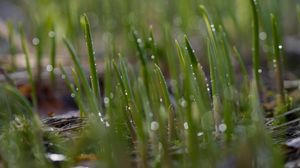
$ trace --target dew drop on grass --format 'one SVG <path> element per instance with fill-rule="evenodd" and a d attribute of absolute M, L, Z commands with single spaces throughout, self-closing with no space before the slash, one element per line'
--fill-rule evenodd
<path fill-rule="evenodd" d="M 32 39 L 32 44 L 36 46 L 36 44 L 37 46 L 40 42 L 39 38 L 36 37 Z"/>
<path fill-rule="evenodd" d="M 266 32 L 260 32 L 259 35 L 260 40 L 264 41 L 265 40 L 267 39 L 267 35 Z"/>
<path fill-rule="evenodd" d="M 49 72 L 53 71 L 53 66 L 51 65 L 47 65 L 46 68 L 47 71 Z"/>
<path fill-rule="evenodd" d="M 98 112 L 98 116 L 101 117 L 102 117 L 102 116 L 101 112 Z"/>
<path fill-rule="evenodd" d="M 183 128 L 187 130 L 189 127 L 187 122 L 184 122 L 183 126 L 185 127 Z"/>
<path fill-rule="evenodd" d="M 60 154 L 53 154 L 49 153 L 48 155 L 47 153 L 47 159 L 48 157 L 51 161 L 55 162 L 59 162 L 67 160 L 66 159 L 66 157 L 64 155 Z"/>
<path fill-rule="evenodd" d="M 201 132 L 198 132 L 197 135 L 199 137 L 200 137 L 205 133 Z"/>
<path fill-rule="evenodd" d="M 149 37 L 148 40 L 149 41 L 151 42 L 153 40 L 152 37 Z"/>
<path fill-rule="evenodd" d="M 258 69 L 258 73 L 262 74 L 260 73 L 262 73 L 262 69 Z"/>
<path fill-rule="evenodd" d="M 161 97 L 159 100 L 162 104 L 163 100 Z"/>
<path fill-rule="evenodd" d="M 50 38 L 54 38 L 56 35 L 57 34 L 53 31 L 50 31 L 48 34 L 48 35 Z"/>
<path fill-rule="evenodd" d="M 223 123 L 218 126 L 219 131 L 224 132 L 225 132 L 227 128 L 226 124 Z"/>
<path fill-rule="evenodd" d="M 104 97 L 104 104 L 107 105 L 109 104 L 109 98 L 108 97 Z"/>
<path fill-rule="evenodd" d="M 187 103 L 185 99 L 183 98 L 181 98 L 180 101 L 181 108 L 182 106 L 183 108 L 186 107 Z"/>
<path fill-rule="evenodd" d="M 109 121 L 108 123 L 106 120 L 105 125 L 106 127 L 110 127 Z"/>
<path fill-rule="evenodd" d="M 212 23 L 210 26 L 211 26 L 211 29 L 214 33 L 216 31 L 215 27 Z"/>
<path fill-rule="evenodd" d="M 151 130 L 154 131 L 158 130 L 159 128 L 159 123 L 155 121 L 152 121 L 150 127 Z"/>
<path fill-rule="evenodd" d="M 284 47 L 281 45 L 279 45 L 278 48 L 281 49 Z"/>
<path fill-rule="evenodd" d="M 75 94 L 73 93 L 71 93 L 71 97 L 74 98 L 75 96 Z"/>
<path fill-rule="evenodd" d="M 139 37 L 137 40 L 138 43 L 142 43 L 142 41 Z"/>
<path fill-rule="evenodd" d="M 151 59 L 154 60 L 155 58 L 155 56 L 153 55 L 151 55 Z"/>

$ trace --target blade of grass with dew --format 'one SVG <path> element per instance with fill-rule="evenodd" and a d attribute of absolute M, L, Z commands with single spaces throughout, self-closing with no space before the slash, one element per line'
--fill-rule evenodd
<path fill-rule="evenodd" d="M 37 94 L 36 91 L 36 85 L 33 77 L 32 70 L 29 58 L 29 54 L 27 44 L 25 37 L 25 32 L 24 34 L 23 26 L 20 26 L 20 30 L 21 40 L 22 47 L 25 57 L 26 65 L 26 69 L 28 76 L 30 84 L 31 89 L 31 96 L 33 104 L 34 111 L 36 112 L 38 108 Z"/>
<path fill-rule="evenodd" d="M 167 85 L 164 77 L 161 71 L 161 70 L 157 64 L 155 64 L 154 68 L 156 76 L 157 76 L 157 81 L 159 82 L 160 86 L 160 91 L 162 95 L 162 101 L 164 102 L 166 109 L 167 107 L 168 115 L 168 139 L 170 143 L 175 137 L 176 139 L 175 124 L 175 113 L 173 107 L 171 103 L 170 97 L 168 91 Z"/>
<path fill-rule="evenodd" d="M 192 113 L 193 111 L 192 107 L 194 100 L 192 96 L 193 96 L 192 82 L 194 79 L 192 74 L 193 74 L 192 70 L 190 66 L 190 60 L 186 59 L 189 58 L 184 56 L 182 50 L 179 45 L 177 41 L 176 43 L 177 51 L 178 51 L 178 55 L 180 58 L 180 63 L 182 68 L 183 74 L 183 86 L 184 90 L 183 91 L 184 95 L 183 96 L 186 101 L 186 106 L 185 104 L 182 110 L 185 121 L 183 123 L 183 127 L 187 132 L 187 136 L 185 142 L 187 146 L 188 152 L 185 157 L 186 166 L 190 165 L 191 163 L 192 162 L 196 164 L 198 159 L 199 154 L 198 151 L 198 143 L 196 127 L 197 126 L 193 119 Z"/>
<path fill-rule="evenodd" d="M 52 25 L 51 29 L 49 33 L 50 34 L 48 34 L 51 39 L 51 43 L 50 56 L 50 78 L 52 85 L 55 89 L 56 83 L 55 69 L 56 67 L 56 34 L 55 27 L 56 26 Z"/>
<path fill-rule="evenodd" d="M 82 117 L 86 114 L 83 113 L 85 112 L 84 109 L 85 109 L 84 106 L 83 101 L 79 99 L 83 97 L 82 96 L 81 93 L 77 93 L 75 86 L 71 81 L 66 72 L 63 66 L 60 63 L 59 67 L 62 74 L 63 80 L 65 80 L 65 81 L 67 85 L 71 91 L 71 92 L 74 96 L 76 103 L 78 106 L 80 112 L 80 116 Z M 78 85 L 79 85 L 79 80 L 77 77 L 75 84 Z M 72 70 L 73 74 L 75 73 Z M 74 75 L 73 75 L 74 77 L 76 76 Z M 75 82 L 75 79 L 74 80 Z M 72 98 L 72 95 L 71 96 Z"/>
<path fill-rule="evenodd" d="M 78 57 L 75 51 L 75 50 L 71 44 L 68 40 L 64 39 L 64 42 L 70 54 L 72 60 L 74 64 L 74 66 L 76 73 L 76 77 L 78 74 L 78 78 L 79 78 L 82 85 L 82 87 L 83 91 L 87 98 L 89 105 L 89 112 L 99 115 L 99 105 L 96 98 L 93 94 L 91 89 L 89 86 L 88 80 L 86 76 L 83 68 L 78 59 Z M 101 112 L 100 113 L 101 115 Z"/>
<path fill-rule="evenodd" d="M 150 83 L 149 76 L 148 67 L 147 65 L 148 61 L 146 55 L 142 40 L 142 39 L 138 37 L 137 31 L 133 30 L 132 29 L 132 34 L 135 44 L 136 47 L 138 51 L 139 58 L 141 62 L 142 66 L 142 71 L 145 83 L 145 85 L 147 89 L 147 93 L 148 95 L 150 94 L 149 87 L 149 81 Z"/>
<path fill-rule="evenodd" d="M 132 115 L 128 110 L 128 106 L 130 101 L 128 93 L 125 82 L 123 78 L 122 74 L 119 70 L 118 67 L 114 61 L 113 62 L 113 67 L 117 75 L 117 77 L 119 81 L 121 88 L 122 93 L 125 98 L 126 104 L 126 110 L 125 108 L 126 113 L 124 113 L 127 124 L 131 134 L 132 139 L 135 140 L 136 138 L 136 132 L 135 132 L 133 120 Z M 131 91 L 130 94 L 131 96 Z"/>
<path fill-rule="evenodd" d="M 96 64 L 95 53 L 92 40 L 90 26 L 88 18 L 86 14 L 83 15 L 84 19 L 84 26 L 86 42 L 87 48 L 88 48 L 89 64 L 91 76 L 92 89 L 95 97 L 100 101 L 101 97 L 99 96 L 101 95 L 100 92 L 99 77 L 97 73 Z M 98 106 L 101 107 L 101 106 L 102 105 Z"/>
<path fill-rule="evenodd" d="M 203 18 L 206 25 L 209 38 L 207 41 L 208 53 L 209 66 L 212 92 L 213 106 L 214 119 L 216 132 L 218 132 L 218 126 L 219 126 L 221 122 L 220 105 L 220 96 L 219 89 L 217 81 L 217 67 L 216 60 L 215 56 L 217 55 L 217 50 L 218 52 L 217 45 L 216 47 L 217 41 L 215 35 L 216 30 L 214 26 L 210 21 L 206 10 L 204 6 L 201 5 L 199 8 L 200 13 Z"/>
<path fill-rule="evenodd" d="M 275 71 L 276 78 L 277 92 L 277 97 L 278 107 L 279 107 L 276 111 L 277 115 L 276 113 L 275 116 L 279 115 L 288 110 L 287 108 L 286 110 L 286 103 L 285 99 L 286 99 L 284 88 L 283 79 L 282 59 L 282 55 L 280 51 L 282 47 L 282 46 L 279 41 L 278 27 L 277 22 L 277 17 L 276 19 L 275 15 L 271 14 L 272 31 L 273 37 L 273 47 L 274 57 L 273 64 Z"/>
<path fill-rule="evenodd" d="M 256 82 L 257 88 L 259 92 L 261 91 L 260 74 L 261 70 L 260 68 L 260 64 L 259 43 L 259 21 L 258 14 L 259 16 L 258 7 L 258 0 L 250 0 L 252 12 L 252 29 L 253 33 L 252 35 L 253 43 L 252 56 L 253 70 L 253 74 Z"/>
<path fill-rule="evenodd" d="M 116 73 L 121 75 L 119 79 L 120 80 L 121 79 L 122 81 L 118 81 L 123 83 L 121 89 L 123 86 L 123 96 L 124 96 L 127 103 L 126 108 L 127 114 L 129 117 L 131 122 L 130 122 L 132 126 L 136 133 L 137 149 L 141 158 L 139 165 L 142 167 L 147 167 L 147 147 L 148 143 L 147 140 L 147 136 L 145 133 L 144 125 L 143 120 L 144 122 L 144 116 L 142 113 L 142 109 L 139 109 L 137 105 L 136 104 L 136 99 L 134 96 L 133 88 L 134 88 L 133 84 L 129 82 L 137 80 L 134 78 L 130 78 L 130 71 L 126 65 L 125 59 L 120 55 L 119 56 L 119 72 Z M 131 75 L 131 77 L 133 77 L 133 75 Z"/>

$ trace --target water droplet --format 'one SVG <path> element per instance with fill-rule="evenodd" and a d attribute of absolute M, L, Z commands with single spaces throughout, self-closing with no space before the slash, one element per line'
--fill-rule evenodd
<path fill-rule="evenodd" d="M 200 137 L 205 133 L 201 132 L 198 132 L 197 135 L 199 137 Z"/>
<path fill-rule="evenodd" d="M 187 103 L 185 99 L 183 98 L 181 98 L 180 101 L 181 108 L 182 106 L 183 108 L 186 107 Z"/>
<path fill-rule="evenodd" d="M 218 126 L 219 131 L 224 132 L 225 132 L 227 128 L 226 124 L 223 123 Z"/>
<path fill-rule="evenodd" d="M 260 73 L 262 73 L 262 69 L 258 69 L 258 73 L 262 74 Z"/>
<path fill-rule="evenodd" d="M 162 104 L 163 100 L 161 97 L 159 100 Z"/>
<path fill-rule="evenodd" d="M 155 121 L 152 121 L 150 127 L 151 130 L 154 131 L 158 130 L 159 128 L 159 123 Z"/>
<path fill-rule="evenodd" d="M 60 154 L 56 154 L 48 153 L 47 155 L 47 159 L 48 157 L 51 161 L 56 162 L 61 162 L 66 160 L 66 157 L 64 155 Z"/>
<path fill-rule="evenodd" d="M 36 46 L 36 44 L 37 46 L 40 42 L 39 38 L 36 37 L 32 39 L 32 44 Z"/>
<path fill-rule="evenodd" d="M 214 25 L 212 23 L 210 26 L 212 31 L 215 32 L 216 30 Z"/>
<path fill-rule="evenodd" d="M 155 56 L 153 55 L 151 55 L 151 59 L 154 60 L 155 58 Z"/>
<path fill-rule="evenodd" d="M 183 126 L 185 127 L 183 128 L 187 130 L 189 127 L 187 122 L 184 122 Z"/>
<path fill-rule="evenodd" d="M 74 98 L 75 96 L 75 94 L 73 93 L 71 93 L 71 97 Z"/>
<path fill-rule="evenodd" d="M 49 72 L 53 71 L 53 66 L 51 65 L 47 65 L 46 68 L 47 71 Z"/>
<path fill-rule="evenodd" d="M 260 40 L 264 41 L 265 40 L 267 39 L 267 35 L 266 32 L 260 32 L 259 35 Z"/>
<path fill-rule="evenodd" d="M 276 59 L 273 59 L 273 63 L 276 63 L 277 62 Z"/>
<path fill-rule="evenodd" d="M 281 49 L 284 47 L 281 45 L 279 45 L 278 48 Z"/>
<path fill-rule="evenodd" d="M 48 35 L 50 38 L 54 38 L 56 35 L 57 34 L 53 31 L 50 31 L 48 34 Z"/>
<path fill-rule="evenodd" d="M 137 40 L 138 43 L 142 43 L 142 41 L 139 37 Z"/>
<path fill-rule="evenodd" d="M 128 94 L 126 90 L 125 89 L 125 94 L 127 97 Z"/>
<path fill-rule="evenodd" d="M 147 39 L 151 42 L 153 40 L 152 37 L 150 37 Z"/>
<path fill-rule="evenodd" d="M 105 105 L 108 105 L 109 103 L 109 98 L 108 97 L 104 97 L 104 101 Z"/>
<path fill-rule="evenodd" d="M 106 120 L 105 125 L 106 127 L 110 127 L 109 121 L 108 123 Z"/>
<path fill-rule="evenodd" d="M 101 117 L 102 117 L 102 116 L 101 112 L 98 112 L 98 116 Z"/>

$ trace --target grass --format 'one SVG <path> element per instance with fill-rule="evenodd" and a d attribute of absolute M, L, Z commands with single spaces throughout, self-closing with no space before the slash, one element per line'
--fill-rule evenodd
<path fill-rule="evenodd" d="M 54 12 L 49 16 L 38 8 L 40 13 L 35 19 L 38 39 L 42 42 L 37 45 L 37 77 L 42 71 L 42 59 L 49 48 L 50 80 L 57 89 L 59 80 L 54 70 L 58 66 L 62 77 L 69 89 L 80 112 L 80 117 L 85 120 L 86 125 L 76 133 L 76 138 L 70 140 L 59 136 L 59 150 L 54 151 L 67 156 L 61 167 L 71 167 L 79 164 L 78 157 L 83 155 L 92 156 L 90 160 L 98 167 L 130 167 L 134 164 L 138 167 L 217 167 L 227 163 L 232 157 L 235 162 L 228 166 L 245 167 L 251 165 L 255 167 L 281 167 L 283 158 L 279 146 L 272 140 L 269 132 L 265 125 L 265 116 L 261 99 L 264 92 L 260 61 L 266 53 L 262 52 L 264 43 L 260 38 L 260 31 L 272 27 L 272 38 L 266 38 L 268 44 L 273 44 L 277 88 L 276 92 L 279 96 L 277 106 L 282 111 L 273 113 L 274 117 L 283 115 L 287 108 L 286 95 L 283 85 L 283 76 L 281 44 L 276 15 L 272 15 L 268 23 L 261 18 L 266 12 L 262 8 L 267 2 L 251 0 L 242 5 L 233 0 L 227 3 L 216 1 L 201 1 L 204 5 L 194 0 L 177 0 L 167 5 L 158 0 L 152 2 L 124 1 L 115 0 L 112 2 L 103 0 L 98 2 L 76 2 L 64 1 L 62 6 L 69 6 L 65 12 L 58 2 L 39 2 L 34 5 L 41 6 L 52 4 L 47 9 Z M 0 84 L 0 99 L 7 103 L 0 103 L 1 114 L 8 114 L 0 117 L 0 122 L 4 123 L 0 135 L 0 156 L 8 167 L 56 167 L 46 158 L 47 148 L 43 146 L 43 137 L 47 136 L 36 117 L 38 105 L 36 83 L 45 80 L 40 77 L 36 78 L 29 61 L 32 56 L 26 42 L 25 33 L 21 27 L 20 35 L 31 91 L 32 105 L 12 86 Z M 235 5 L 253 13 L 251 19 L 239 20 L 239 10 L 233 10 Z M 63 49 L 67 51 L 72 65 L 71 69 L 58 61 Z M 245 62 L 245 55 L 252 51 L 251 75 Z M 67 13 L 53 23 L 49 21 L 60 12 Z M 99 13 L 95 12 L 95 5 L 100 2 L 103 6 Z M 100 74 L 104 74 L 104 86 L 100 86 Z M 254 33 L 245 33 L 243 29 L 248 27 Z M 84 12 L 84 8 L 89 9 L 87 13 L 80 17 L 80 12 Z M 96 42 L 102 34 L 104 43 Z M 12 157 L 12 151 L 17 151 L 17 157 Z M 99 66 L 104 66 L 103 72 L 99 72 Z M 88 65 L 88 69 L 83 62 L 86 58 Z M 98 24 L 103 26 L 99 32 Z M 62 33 L 67 35 L 61 40 Z M 235 67 L 242 72 L 236 73 Z M 10 40 L 12 49 L 14 42 Z M 253 44 L 249 45 L 252 37 Z M 45 34 L 51 38 L 44 38 Z M 87 47 L 82 47 L 84 42 Z"/>

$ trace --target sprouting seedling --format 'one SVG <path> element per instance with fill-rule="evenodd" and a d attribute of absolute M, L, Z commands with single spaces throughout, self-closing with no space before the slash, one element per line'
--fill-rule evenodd
<path fill-rule="evenodd" d="M 30 84 L 32 91 L 31 89 L 31 94 L 34 110 L 35 111 L 37 111 L 38 104 L 37 100 L 36 87 L 32 72 L 31 65 L 29 59 L 29 54 L 27 45 L 25 37 L 25 34 L 22 26 L 20 26 L 20 30 L 21 40 L 22 47 L 25 57 L 26 65 L 26 69 L 29 79 Z"/>
<path fill-rule="evenodd" d="M 11 22 L 8 22 L 7 25 L 8 33 L 9 47 L 9 51 L 11 55 L 11 70 L 14 71 L 15 71 L 17 67 L 16 66 L 16 52 L 15 39 L 15 35 L 13 26 Z"/>
<path fill-rule="evenodd" d="M 175 136 L 175 116 L 171 102 L 165 78 L 164 77 L 159 66 L 155 64 L 155 72 L 157 77 L 157 81 L 159 81 L 160 90 L 161 90 L 163 96 L 162 100 L 163 100 L 165 105 L 168 109 L 168 131 L 169 141 L 173 140 Z"/>
<path fill-rule="evenodd" d="M 75 50 L 71 44 L 68 40 L 64 39 L 64 42 L 70 54 L 72 60 L 74 64 L 74 68 L 76 72 L 76 76 L 78 76 L 78 80 L 79 79 L 82 86 L 82 90 L 86 96 L 87 97 L 87 101 L 89 105 L 89 110 L 93 113 L 99 113 L 99 104 L 96 102 L 98 101 L 94 95 L 89 85 L 88 79 L 87 79 L 83 68 L 79 61 L 78 57 L 75 51 Z"/>
<path fill-rule="evenodd" d="M 211 84 L 211 88 L 213 103 L 213 108 L 215 127 L 216 131 L 218 131 L 218 127 L 221 123 L 220 104 L 220 94 L 218 89 L 217 70 L 217 64 L 215 56 L 218 54 L 217 42 L 215 34 L 216 30 L 214 26 L 209 19 L 207 12 L 204 6 L 201 5 L 199 8 L 199 11 L 203 18 L 207 28 L 208 36 L 209 36 L 207 41 L 208 55 L 209 65 Z"/>
<path fill-rule="evenodd" d="M 53 24 L 51 30 L 49 33 L 50 34 L 48 34 L 51 39 L 51 43 L 50 56 L 50 61 L 49 70 L 48 68 L 47 66 L 47 70 L 51 71 L 50 72 L 50 78 L 53 86 L 55 87 L 56 83 L 55 71 L 56 65 L 56 36 L 55 27 Z"/>
<path fill-rule="evenodd" d="M 77 104 L 80 112 L 80 116 L 83 117 L 84 115 L 84 106 L 83 101 L 79 98 L 82 98 L 81 92 L 77 92 L 76 90 L 76 86 L 72 83 L 65 70 L 63 66 L 61 65 L 59 65 L 60 70 L 62 74 L 62 76 L 70 90 L 71 90 L 72 94 L 74 94 L 74 97 Z M 79 82 L 78 80 L 79 80 L 77 77 L 76 82 L 77 86 Z"/>
<path fill-rule="evenodd" d="M 285 94 L 283 82 L 282 71 L 282 56 L 280 51 L 282 47 L 282 46 L 279 41 L 278 32 L 278 28 L 277 21 L 276 17 L 272 14 L 271 15 L 272 28 L 273 38 L 273 46 L 274 58 L 273 62 L 275 70 L 276 79 L 277 87 L 277 92 L 279 97 L 278 104 L 279 102 L 279 106 L 286 106 L 285 99 Z M 285 110 L 287 109 L 285 109 L 281 111 L 280 110 L 277 112 L 281 112 L 279 114 Z"/>
<path fill-rule="evenodd" d="M 261 69 L 260 68 L 260 63 L 259 46 L 259 30 L 258 5 L 258 0 L 250 0 L 252 12 L 252 16 L 253 24 L 252 22 L 253 38 L 252 58 L 253 66 L 253 72 L 254 76 L 258 91 L 260 92 L 261 91 L 260 78 Z"/>
<path fill-rule="evenodd" d="M 118 80 L 120 84 L 123 96 L 125 97 L 126 105 L 129 106 L 130 104 L 132 93 L 128 85 L 129 80 L 128 82 L 127 74 L 122 74 L 114 60 L 113 62 L 112 60 L 113 67 L 115 72 L 116 72 Z M 132 139 L 135 140 L 136 138 L 136 132 L 134 128 L 134 122 L 133 117 L 130 110 L 126 109 L 127 113 L 125 113 L 125 119 L 126 121 L 131 134 Z M 122 76 L 125 75 L 124 77 Z M 130 122 L 131 121 L 133 122 Z"/>
<path fill-rule="evenodd" d="M 85 14 L 83 15 L 84 19 L 84 26 L 86 43 L 88 50 L 89 61 L 89 65 L 91 76 L 92 89 L 95 97 L 99 100 L 100 100 L 100 91 L 99 78 L 97 72 L 96 66 L 95 53 L 92 40 L 90 26 L 87 15 Z"/>

